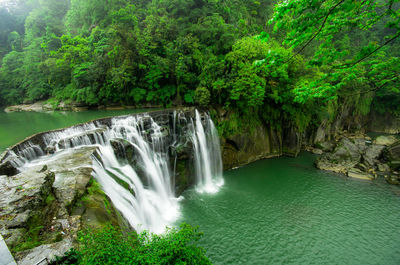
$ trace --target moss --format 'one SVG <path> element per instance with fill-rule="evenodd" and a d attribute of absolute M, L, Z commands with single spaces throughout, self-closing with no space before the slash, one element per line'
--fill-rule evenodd
<path fill-rule="evenodd" d="M 46 201 L 46 205 L 51 205 L 56 199 L 54 195 L 53 194 L 49 194 L 46 198 L 45 203 Z"/>
<path fill-rule="evenodd" d="M 44 227 L 43 225 L 44 223 L 44 217 L 42 212 L 36 211 L 31 216 L 28 220 L 27 222 L 28 226 L 24 235 L 21 239 L 19 244 L 18 244 L 12 248 L 11 247 L 11 252 L 14 253 L 21 251 L 30 249 L 40 245 L 44 244 L 44 242 L 40 235 Z"/>
<path fill-rule="evenodd" d="M 229 113 L 225 119 L 221 120 L 216 120 L 215 123 L 220 136 L 227 137 L 243 133 L 251 133 L 262 124 L 262 121 L 258 114 L 250 112 L 245 114 L 242 114 L 236 111 Z"/>
<path fill-rule="evenodd" d="M 185 161 L 179 160 L 178 159 L 176 166 L 176 174 L 175 183 L 177 187 L 177 193 L 179 194 L 185 190 L 190 184 L 189 177 L 188 179 L 189 174 L 188 170 L 185 164 Z"/>

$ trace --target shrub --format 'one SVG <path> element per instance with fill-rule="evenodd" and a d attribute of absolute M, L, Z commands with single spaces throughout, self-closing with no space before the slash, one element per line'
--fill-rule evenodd
<path fill-rule="evenodd" d="M 194 243 L 200 239 L 202 235 L 197 229 L 187 224 L 182 224 L 179 229 L 174 228 L 170 229 L 163 235 L 157 235 L 144 232 L 138 235 L 134 233 L 124 233 L 111 225 L 98 229 L 88 229 L 81 232 L 78 239 L 80 247 L 78 252 L 73 252 L 73 257 L 78 257 L 75 259 L 80 261 L 77 264 L 93 265 L 100 264 L 104 265 L 109 264 L 166 264 L 212 264 L 205 255 L 205 250 Z M 65 264 L 63 263 L 54 263 L 57 264 Z"/>
<path fill-rule="evenodd" d="M 196 103 L 203 107 L 208 106 L 210 102 L 210 93 L 208 89 L 204 87 L 198 87 L 195 91 L 195 97 Z"/>

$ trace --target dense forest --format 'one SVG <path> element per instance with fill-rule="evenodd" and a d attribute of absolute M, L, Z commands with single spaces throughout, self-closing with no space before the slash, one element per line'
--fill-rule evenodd
<path fill-rule="evenodd" d="M 0 12 L 0 106 L 48 99 L 53 105 L 61 101 L 82 103 L 92 106 L 111 104 L 128 105 L 216 105 L 235 110 L 240 114 L 258 113 L 266 122 L 284 118 L 296 122 L 300 127 L 333 115 L 341 104 L 354 104 L 357 114 L 367 114 L 372 108 L 380 112 L 400 113 L 400 1 L 303 0 L 278 2 L 269 0 L 250 1 L 228 0 L 96 0 L 15 0 L 3 2 Z"/>

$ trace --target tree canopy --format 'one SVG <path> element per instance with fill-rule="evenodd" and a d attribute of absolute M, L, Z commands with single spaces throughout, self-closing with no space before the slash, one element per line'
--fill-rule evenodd
<path fill-rule="evenodd" d="M 377 1 L 328 0 L 252 1 L 224 0 L 136 0 L 17 0 L 15 5 L 0 8 L 0 52 L 0 104 L 4 105 L 50 99 L 57 101 L 72 101 L 94 106 L 110 104 L 131 105 L 197 105 L 204 106 L 215 105 L 237 110 L 242 114 L 257 113 L 267 122 L 281 118 L 296 121 L 313 121 L 327 111 L 332 114 L 343 101 L 351 101 L 358 113 L 367 114 L 372 107 L 381 112 L 400 113 L 399 73 L 400 69 L 400 0 Z"/>

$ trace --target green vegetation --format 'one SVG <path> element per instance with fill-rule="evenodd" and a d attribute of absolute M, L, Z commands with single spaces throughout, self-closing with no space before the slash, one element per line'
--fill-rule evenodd
<path fill-rule="evenodd" d="M 163 235 L 156 235 L 145 232 L 138 235 L 134 233 L 130 234 L 125 234 L 118 229 L 110 225 L 107 225 L 101 228 L 82 231 L 78 239 L 79 243 L 79 249 L 69 251 L 65 257 L 58 258 L 52 264 L 64 265 L 69 264 L 82 264 L 92 265 L 99 264 L 103 265 L 110 264 L 158 264 L 162 265 L 177 264 L 211 264 L 205 254 L 205 250 L 193 244 L 199 240 L 202 234 L 188 224 L 182 224 L 179 229 L 170 229 Z"/>
<path fill-rule="evenodd" d="M 6 105 L 47 99 L 54 107 L 61 101 L 82 103 L 94 106 L 108 104 L 135 105 L 198 105 L 204 107 L 217 106 L 238 112 L 240 116 L 252 117 L 278 128 L 282 121 L 290 122 L 302 130 L 325 119 L 332 120 L 343 106 L 348 106 L 354 115 L 367 115 L 372 108 L 379 113 L 389 112 L 400 116 L 400 91 L 399 87 L 400 59 L 400 4 L 398 0 L 379 1 L 325 0 L 272 1 L 200 0 L 137 1 L 121 0 L 102 1 L 74 0 L 18 0 L 16 5 L 0 9 L 0 48 L 0 104 Z"/>

